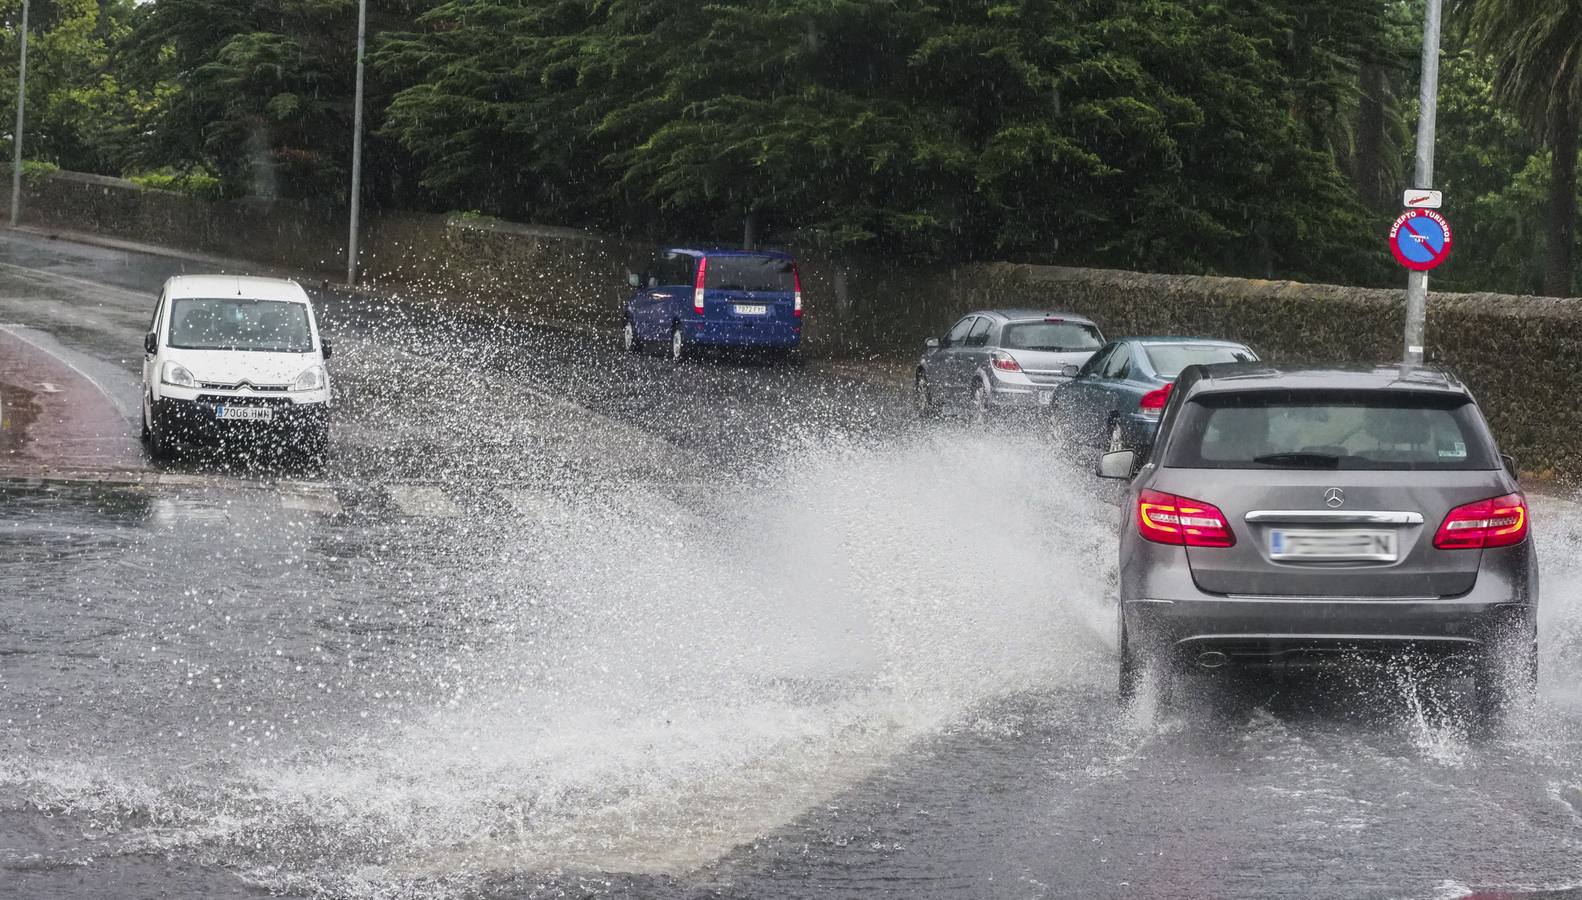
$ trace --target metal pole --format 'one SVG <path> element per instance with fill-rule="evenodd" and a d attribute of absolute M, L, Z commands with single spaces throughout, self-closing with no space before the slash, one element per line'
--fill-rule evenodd
<path fill-rule="evenodd" d="M 359 0 L 358 29 L 356 64 L 354 124 L 349 233 L 347 255 L 347 286 L 355 286 L 358 267 L 358 247 L 361 183 L 361 167 L 363 120 L 364 65 L 366 30 L 367 0 Z"/>
<path fill-rule="evenodd" d="M 28 0 L 23 0 L 20 39 L 20 55 L 14 138 L 13 166 L 10 211 L 10 226 L 15 227 L 19 225 L 23 159 L 23 141 L 28 30 L 29 4 Z"/>
<path fill-rule="evenodd" d="M 1414 188 L 1427 190 L 1432 187 L 1434 158 L 1442 0 L 1427 0 L 1425 17 L 1419 116 L 1415 160 Z M 1410 365 L 1422 363 L 1424 355 L 1424 334 L 1428 285 L 1427 272 L 1413 272 L 1409 273 L 1404 338 L 1404 362 Z"/>

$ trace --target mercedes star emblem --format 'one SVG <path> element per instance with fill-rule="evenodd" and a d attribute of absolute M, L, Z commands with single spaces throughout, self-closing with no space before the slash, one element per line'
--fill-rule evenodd
<path fill-rule="evenodd" d="M 1324 495 L 1324 500 L 1327 506 L 1331 508 L 1338 508 L 1345 504 L 1345 496 L 1343 490 L 1336 488 L 1329 488 Z"/>

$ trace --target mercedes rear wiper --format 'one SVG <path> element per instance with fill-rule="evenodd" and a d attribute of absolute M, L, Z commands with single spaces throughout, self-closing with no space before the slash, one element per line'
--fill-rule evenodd
<path fill-rule="evenodd" d="M 1252 461 L 1259 464 L 1274 466 L 1281 465 L 1310 468 L 1338 468 L 1341 457 L 1334 454 L 1307 452 L 1281 452 L 1254 457 Z"/>

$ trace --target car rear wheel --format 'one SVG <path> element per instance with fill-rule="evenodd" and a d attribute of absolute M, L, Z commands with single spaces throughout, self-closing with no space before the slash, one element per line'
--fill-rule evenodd
<path fill-rule="evenodd" d="M 920 369 L 916 374 L 914 385 L 914 406 L 920 419 L 936 418 L 940 410 L 932 392 L 927 375 Z"/>
<path fill-rule="evenodd" d="M 688 349 L 682 327 L 678 324 L 673 326 L 671 333 L 670 342 L 669 358 L 674 362 L 680 362 L 686 357 Z"/>
<path fill-rule="evenodd" d="M 1119 420 L 1111 422 L 1108 433 L 1106 444 L 1106 452 L 1119 452 L 1128 449 L 1125 444 L 1124 436 Z"/>
<path fill-rule="evenodd" d="M 971 420 L 974 424 L 985 424 L 989 418 L 991 410 L 991 402 L 989 390 L 980 380 L 973 385 L 969 401 L 969 413 Z"/>
<path fill-rule="evenodd" d="M 633 322 L 628 318 L 624 324 L 621 337 L 622 349 L 627 352 L 637 352 L 641 350 L 641 342 L 637 336 Z"/>
<path fill-rule="evenodd" d="M 1530 707 L 1536 700 L 1538 675 L 1538 656 L 1535 642 L 1526 642 L 1516 647 L 1513 642 L 1494 645 L 1486 649 L 1476 668 L 1474 676 L 1476 724 L 1483 729 L 1495 728 L 1502 724 L 1511 713 Z"/>
<path fill-rule="evenodd" d="M 1164 646 L 1156 641 L 1145 641 L 1139 645 L 1126 630 L 1122 621 L 1119 641 L 1118 682 L 1117 702 L 1122 707 L 1130 706 L 1146 689 L 1151 689 L 1158 707 L 1162 709 L 1170 705 L 1179 681 L 1185 676 L 1185 672 Z"/>
<path fill-rule="evenodd" d="M 1123 622 L 1120 629 L 1119 646 L 1118 702 L 1122 707 L 1129 706 L 1136 698 L 1143 674 L 1143 667 L 1130 644 Z"/>

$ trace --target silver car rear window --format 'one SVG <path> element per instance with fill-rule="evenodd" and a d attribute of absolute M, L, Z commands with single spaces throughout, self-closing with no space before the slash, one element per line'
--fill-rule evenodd
<path fill-rule="evenodd" d="M 1184 405 L 1171 431 L 1165 466 L 1179 468 L 1390 470 L 1484 470 L 1497 468 L 1495 451 L 1477 409 L 1463 397 L 1452 395 L 1415 395 L 1402 392 L 1304 393 L 1262 391 L 1205 395 Z"/>
<path fill-rule="evenodd" d="M 1001 345 L 1010 349 L 1023 349 L 1035 351 L 1072 352 L 1098 350 L 1104 343 L 1096 327 L 1084 323 L 1039 321 L 1041 322 L 1011 323 L 1005 327 Z"/>

